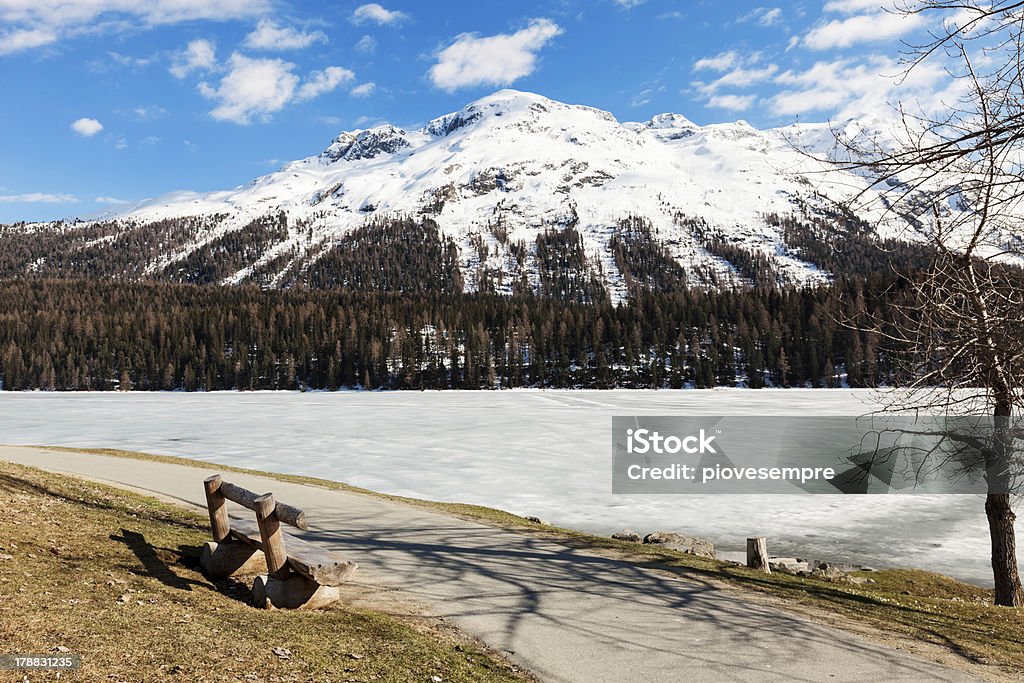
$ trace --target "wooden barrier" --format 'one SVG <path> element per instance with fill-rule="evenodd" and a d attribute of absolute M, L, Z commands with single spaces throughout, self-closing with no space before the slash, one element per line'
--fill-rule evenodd
<path fill-rule="evenodd" d="M 203 481 L 214 540 L 203 548 L 201 563 L 208 576 L 219 578 L 240 574 L 265 573 L 253 582 L 253 599 L 257 606 L 307 609 L 325 607 L 337 601 L 339 597 L 338 586 L 354 573 L 357 567 L 355 563 L 300 539 L 286 536 L 281 527 L 282 523 L 304 530 L 308 529 L 305 514 L 302 510 L 276 501 L 271 493 L 261 495 L 222 480 L 221 475 L 215 475 Z M 256 525 L 239 520 L 229 520 L 225 504 L 227 499 L 255 512 Z"/>

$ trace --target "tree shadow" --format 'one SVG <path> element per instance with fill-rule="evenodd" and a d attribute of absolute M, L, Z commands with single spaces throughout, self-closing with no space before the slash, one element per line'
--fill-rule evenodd
<path fill-rule="evenodd" d="M 341 523 L 336 519 L 301 536 L 357 559 L 370 575 L 387 576 L 388 582 L 431 606 L 433 615 L 451 619 L 504 650 L 522 653 L 537 674 L 558 679 L 558 671 L 543 668 L 567 647 L 579 653 L 578 666 L 597 677 L 603 665 L 627 663 L 653 680 L 677 680 L 698 672 L 738 680 L 769 674 L 789 680 L 814 680 L 814 675 L 806 663 L 839 659 L 831 673 L 844 678 L 844 667 L 870 664 L 865 680 L 884 672 L 895 677 L 937 680 L 961 680 L 957 671 L 944 672 L 915 657 L 821 625 L 719 588 L 711 572 L 673 571 L 660 562 L 636 562 L 614 558 L 537 537 L 506 533 L 479 525 L 456 523 L 434 515 L 401 514 L 383 510 L 370 523 L 350 517 Z"/>

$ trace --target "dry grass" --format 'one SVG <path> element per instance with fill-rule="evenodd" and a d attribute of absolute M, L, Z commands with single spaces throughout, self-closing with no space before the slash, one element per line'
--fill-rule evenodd
<path fill-rule="evenodd" d="M 193 513 L 113 488 L 0 462 L 0 652 L 50 654 L 66 649 L 84 656 L 81 671 L 63 673 L 62 681 L 175 681 L 191 683 L 201 681 L 396 681 L 523 681 L 529 677 L 457 634 L 416 621 L 366 611 L 341 608 L 317 612 L 259 610 L 246 604 L 247 588 L 234 580 L 212 583 L 196 570 L 199 549 L 209 536 L 207 521 Z M 29 681 L 55 680 L 55 672 L 28 673 Z M 0 672 L 0 681 L 24 681 L 22 673 Z"/>

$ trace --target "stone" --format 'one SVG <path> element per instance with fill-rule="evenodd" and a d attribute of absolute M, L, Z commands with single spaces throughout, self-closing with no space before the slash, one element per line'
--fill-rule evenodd
<path fill-rule="evenodd" d="M 253 583 L 252 596 L 254 606 L 269 609 L 295 609 L 312 610 L 330 607 L 340 600 L 340 592 L 337 587 L 323 586 L 301 575 L 294 573 L 286 579 L 281 580 L 265 575 L 257 576 Z"/>
<path fill-rule="evenodd" d="M 771 557 L 768 561 L 770 568 L 774 571 L 782 571 L 780 572 L 795 574 L 799 572 L 809 570 L 809 564 L 796 558 Z"/>
<path fill-rule="evenodd" d="M 642 537 L 638 534 L 630 529 L 625 529 L 623 530 L 612 534 L 611 539 L 636 543 L 641 543 Z"/>
<path fill-rule="evenodd" d="M 204 543 L 200 557 L 200 564 L 205 574 L 211 578 L 224 578 L 236 575 L 251 575 L 264 573 L 268 571 L 264 555 L 262 551 L 246 543 L 235 541 L 227 541 L 220 544 L 213 542 Z"/>
<path fill-rule="evenodd" d="M 646 535 L 643 539 L 643 543 L 657 546 L 703 557 L 715 558 L 714 544 L 710 541 L 699 537 L 685 536 L 674 532 L 659 531 Z"/>
<path fill-rule="evenodd" d="M 850 577 L 844 572 L 834 567 L 829 566 L 827 563 L 823 563 L 810 572 L 810 576 L 833 583 L 848 582 Z"/>

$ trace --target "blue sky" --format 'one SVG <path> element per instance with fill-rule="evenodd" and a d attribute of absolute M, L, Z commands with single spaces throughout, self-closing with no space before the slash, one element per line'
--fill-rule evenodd
<path fill-rule="evenodd" d="M 0 0 L 0 223 L 83 215 L 179 189 L 210 190 L 237 186 L 290 160 L 318 153 L 339 132 L 385 121 L 413 127 L 504 86 L 610 110 L 619 120 L 644 120 L 666 111 L 682 113 L 700 124 L 744 119 L 759 127 L 885 111 L 888 102 L 913 100 L 929 106 L 947 95 L 948 80 L 937 66 L 918 70 L 909 81 L 896 84 L 900 43 L 928 29 L 928 17 L 905 19 L 879 10 L 880 0 L 836 0 L 775 3 L 654 0 L 528 0 L 512 3 L 388 0 L 381 3 L 249 0 Z"/>

